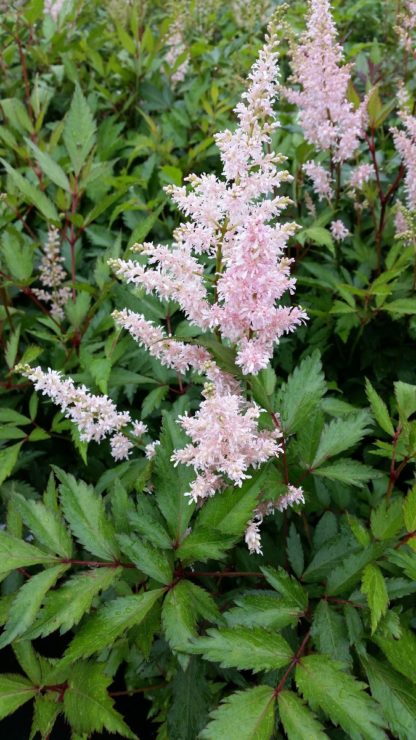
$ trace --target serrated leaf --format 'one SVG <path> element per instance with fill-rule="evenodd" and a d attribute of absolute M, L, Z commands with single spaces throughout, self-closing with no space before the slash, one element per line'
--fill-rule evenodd
<path fill-rule="evenodd" d="M 48 593 L 35 621 L 25 635 L 28 640 L 46 636 L 52 632 L 59 629 L 61 634 L 65 633 L 81 620 L 84 615 L 88 613 L 96 596 L 102 591 L 107 590 L 121 573 L 122 568 L 96 568 L 83 573 L 74 575 L 58 589 Z"/>
<path fill-rule="evenodd" d="M 40 150 L 33 142 L 26 138 L 27 145 L 31 148 L 35 155 L 35 157 L 43 173 L 54 183 L 59 187 L 68 192 L 72 191 L 71 190 L 69 181 L 65 173 L 58 163 L 47 152 Z"/>
<path fill-rule="evenodd" d="M 44 216 L 47 220 L 55 222 L 59 221 L 58 213 L 54 204 L 41 190 L 24 177 L 6 161 L 0 158 L 0 160 L 7 172 L 13 184 L 20 192 L 28 202 L 35 206 Z"/>
<path fill-rule="evenodd" d="M 6 646 L 20 635 L 22 635 L 33 622 L 37 614 L 43 600 L 47 592 L 56 582 L 59 577 L 64 573 L 68 566 L 62 565 L 56 565 L 33 576 L 25 582 L 18 591 L 16 596 L 11 606 L 6 624 L 3 632 L 0 638 L 0 649 Z"/>
<path fill-rule="evenodd" d="M 340 614 L 325 600 L 321 600 L 316 608 L 313 619 L 311 632 L 314 643 L 318 651 L 335 659 L 349 663 L 351 659 L 349 651 L 349 646 L 347 628 L 344 617 Z"/>
<path fill-rule="evenodd" d="M 385 581 L 382 573 L 379 567 L 372 563 L 368 563 L 363 570 L 361 590 L 366 596 L 371 615 L 371 625 L 372 633 L 374 633 L 381 618 L 387 611 L 389 600 Z"/>
<path fill-rule="evenodd" d="M 211 528 L 207 529 L 201 528 L 199 529 L 194 529 L 183 541 L 176 551 L 176 556 L 184 563 L 190 563 L 195 561 L 204 562 L 210 559 L 215 559 L 220 560 L 225 558 L 227 550 L 231 548 L 235 542 L 236 538 Z"/>
<path fill-rule="evenodd" d="M 172 690 L 172 702 L 168 711 L 167 722 L 169 740 L 194 740 L 199 736 L 199 732 L 205 725 L 211 698 L 210 686 L 205 677 L 204 668 L 200 660 L 196 656 L 192 656 L 185 670 L 177 670 L 171 684 Z"/>
<path fill-rule="evenodd" d="M 384 654 L 392 666 L 400 673 L 407 677 L 414 683 L 416 683 L 416 635 L 409 629 L 401 626 L 402 636 L 398 639 L 393 639 L 376 635 L 373 638 Z"/>
<path fill-rule="evenodd" d="M 272 687 L 260 685 L 245 691 L 239 691 L 227 697 L 216 710 L 211 713 L 211 721 L 200 734 L 201 740 L 250 740 L 267 740 L 272 736 L 274 725 L 274 691 Z"/>
<path fill-rule="evenodd" d="M 304 359 L 289 377 L 287 383 L 281 387 L 278 397 L 278 407 L 280 411 L 282 428 L 285 434 L 291 434 L 298 430 L 308 418 L 326 391 L 326 386 L 319 353 L 315 351 L 311 356 Z"/>
<path fill-rule="evenodd" d="M 312 472 L 316 476 L 338 481 L 361 489 L 367 481 L 380 477 L 382 473 L 374 469 L 355 460 L 349 459 L 339 459 L 329 464 L 323 465 Z"/>
<path fill-rule="evenodd" d="M 271 567 L 261 567 L 261 571 L 265 576 L 268 583 L 284 597 L 286 601 L 290 602 L 297 606 L 301 612 L 304 612 L 308 604 L 308 596 L 307 592 L 300 583 L 293 578 L 282 568 L 278 570 Z"/>
<path fill-rule="evenodd" d="M 280 718 L 287 736 L 289 740 L 324 740 L 329 737 L 325 733 L 323 727 L 297 694 L 288 690 L 282 690 L 278 697 L 278 705 Z"/>
<path fill-rule="evenodd" d="M 22 444 L 21 442 L 0 450 L 0 486 L 11 474 L 16 464 Z"/>
<path fill-rule="evenodd" d="M 394 428 L 386 405 L 382 398 L 375 390 L 368 379 L 366 379 L 366 394 L 374 416 L 381 429 L 391 436 L 394 436 Z"/>
<path fill-rule="evenodd" d="M 261 490 L 267 474 L 267 466 L 263 466 L 255 471 L 250 479 L 244 481 L 243 485 L 238 489 L 231 487 L 224 490 L 221 495 L 209 498 L 200 511 L 196 520 L 196 526 L 203 528 L 211 527 L 227 535 L 234 535 L 239 536 L 244 532 L 256 506 L 258 496 Z"/>
<path fill-rule="evenodd" d="M 71 161 L 75 174 L 78 176 L 82 168 L 94 143 L 96 127 L 93 117 L 87 102 L 78 84 L 75 89 L 69 110 L 65 119 L 63 134 L 63 139 Z"/>
<path fill-rule="evenodd" d="M 64 515 L 74 535 L 86 550 L 97 556 L 110 561 L 116 560 L 119 555 L 119 550 L 112 525 L 106 516 L 102 497 L 95 493 L 94 489 L 82 481 L 77 481 L 72 475 L 64 473 L 60 468 L 54 467 L 56 474 L 61 482 L 60 489 L 60 497 Z"/>
<path fill-rule="evenodd" d="M 382 541 L 388 540 L 395 536 L 403 526 L 403 516 L 402 503 L 400 499 L 394 499 L 389 502 L 384 498 L 377 507 L 371 511 L 371 531 L 375 538 Z"/>
<path fill-rule="evenodd" d="M 31 419 L 14 410 L 10 408 L 2 408 L 0 411 L 0 422 L 6 424 L 15 424 L 23 426 L 31 423 Z"/>
<path fill-rule="evenodd" d="M 406 681 L 401 675 L 393 670 L 388 664 L 378 661 L 367 655 L 364 663 L 373 697 L 378 701 L 388 722 L 392 733 L 400 740 L 408 740 L 416 735 L 416 698 L 414 686 Z"/>
<path fill-rule="evenodd" d="M 366 685 L 349 675 L 342 672 L 337 662 L 326 656 L 320 655 L 310 655 L 301 659 L 296 668 L 295 679 L 299 690 L 314 709 L 319 707 L 324 713 L 328 715 L 333 723 L 341 726 L 349 738 L 353 740 L 385 740 L 386 736 L 382 729 L 384 723 L 375 703 L 365 692 Z"/>
<path fill-rule="evenodd" d="M 202 653 L 205 659 L 218 663 L 224 668 L 234 667 L 240 670 L 251 670 L 255 672 L 262 670 L 273 670 L 287 665 L 293 656 L 293 651 L 284 638 L 280 635 L 260 627 L 236 627 L 232 628 L 211 629 L 207 630 L 207 636 L 199 638 L 196 644 L 198 652 Z"/>
<path fill-rule="evenodd" d="M 273 592 L 267 593 L 257 591 L 254 593 L 245 594 L 235 599 L 236 606 L 223 614 L 228 626 L 233 627 L 238 625 L 247 626 L 258 626 L 266 628 L 280 629 L 288 625 L 295 625 L 298 621 L 303 612 L 290 601 L 286 601 Z"/>
<path fill-rule="evenodd" d="M 161 444 L 158 446 L 154 462 L 155 497 L 158 505 L 167 523 L 170 532 L 176 543 L 180 541 L 187 527 L 195 507 L 190 505 L 185 495 L 195 474 L 187 466 L 183 465 L 174 466 L 171 459 L 174 450 L 183 447 L 187 440 L 186 436 L 170 415 L 164 413 L 162 431 L 160 437 Z"/>
<path fill-rule="evenodd" d="M 62 705 L 56 701 L 58 696 L 56 692 L 47 692 L 45 695 L 39 694 L 35 697 L 34 705 L 33 718 L 29 740 L 33 740 L 39 732 L 42 738 L 47 738 L 51 733 L 57 717 L 62 710 Z"/>
<path fill-rule="evenodd" d="M 32 685 L 32 683 L 24 677 L 16 674 L 0 674 L 0 720 L 12 713 L 19 707 L 38 694 L 38 688 Z"/>
<path fill-rule="evenodd" d="M 308 581 L 318 581 L 325 577 L 341 562 L 343 562 L 346 556 L 358 551 L 358 546 L 351 536 L 339 535 L 334 538 L 326 542 L 317 552 L 303 574 L 303 580 Z"/>
<path fill-rule="evenodd" d="M 22 567 L 27 567 L 32 565 L 49 563 L 52 564 L 56 563 L 56 558 L 52 556 L 16 537 L 14 537 L 5 531 L 0 531 L 0 571 L 4 572 L 10 570 Z"/>
<path fill-rule="evenodd" d="M 404 420 L 408 420 L 410 416 L 416 412 L 416 386 L 400 381 L 394 382 L 394 390 L 399 411 L 400 418 Z M 416 300 L 414 299 L 415 306 L 415 313 L 416 311 Z"/>
<path fill-rule="evenodd" d="M 404 551 L 402 547 L 400 550 L 390 550 L 388 553 L 388 560 L 403 569 L 404 573 L 412 580 L 416 581 L 416 553 L 408 551 L 408 549 Z"/>
<path fill-rule="evenodd" d="M 160 386 L 150 391 L 146 396 L 142 404 L 141 411 L 141 419 L 147 418 L 153 411 L 159 409 L 162 403 L 168 394 L 169 390 L 169 386 L 165 385 L 164 386 Z"/>
<path fill-rule="evenodd" d="M 341 565 L 337 566 L 329 575 L 327 582 L 327 593 L 334 596 L 351 590 L 360 579 L 362 573 L 366 565 L 377 559 L 383 552 L 383 546 L 378 544 L 372 544 L 360 552 L 347 556 Z"/>
<path fill-rule="evenodd" d="M 410 490 L 405 499 L 403 503 L 403 509 L 404 521 L 407 532 L 412 532 L 416 531 L 416 486 Z"/>
<path fill-rule="evenodd" d="M 131 512 L 128 517 L 131 527 L 155 546 L 164 549 L 172 549 L 172 538 L 166 530 L 165 524 L 162 516 L 155 504 L 151 499 L 152 498 L 142 494 L 138 499 L 137 506 L 137 511 Z"/>
<path fill-rule="evenodd" d="M 112 682 L 112 678 L 104 674 L 103 666 L 99 664 L 85 663 L 80 663 L 72 668 L 68 680 L 68 686 L 64 693 L 63 706 L 65 716 L 74 732 L 89 734 L 95 732 L 100 732 L 104 729 L 111 733 L 116 733 L 124 737 L 135 740 L 136 736 L 125 723 L 122 717 L 113 707 L 114 702 L 107 692 L 108 685 Z"/>
<path fill-rule="evenodd" d="M 152 546 L 150 543 L 132 538 L 124 534 L 116 536 L 122 550 L 139 570 L 157 581 L 166 585 L 171 584 L 173 577 L 173 557 L 169 554 Z"/>
<path fill-rule="evenodd" d="M 304 555 L 300 536 L 293 522 L 290 525 L 287 541 L 287 553 L 289 561 L 296 575 L 300 577 L 304 568 Z"/>
<path fill-rule="evenodd" d="M 48 509 L 43 503 L 32 500 L 25 499 L 22 495 L 16 494 L 14 500 L 21 515 L 24 522 L 38 541 L 48 550 L 57 555 L 61 555 L 64 558 L 70 558 L 72 553 L 72 541 L 70 536 L 59 516 Z"/>
<path fill-rule="evenodd" d="M 114 599 L 103 606 L 83 625 L 66 651 L 64 658 L 65 662 L 71 662 L 81 657 L 87 657 L 111 644 L 128 629 L 141 623 L 144 618 L 156 602 L 164 593 L 163 588 L 142 593 Z"/>
<path fill-rule="evenodd" d="M 347 450 L 356 445 L 370 430 L 370 419 L 367 411 L 363 410 L 355 414 L 352 414 L 341 419 L 335 419 L 325 426 L 322 432 L 319 444 L 311 467 L 315 469 L 324 463 L 327 459 Z"/>
<path fill-rule="evenodd" d="M 162 623 L 166 638 L 173 649 L 180 651 L 187 651 L 192 640 L 196 635 L 196 625 L 200 617 L 213 621 L 217 621 L 219 617 L 218 609 L 209 594 L 199 587 L 186 580 L 182 580 L 173 588 L 169 591 L 163 603 L 162 612 Z"/>

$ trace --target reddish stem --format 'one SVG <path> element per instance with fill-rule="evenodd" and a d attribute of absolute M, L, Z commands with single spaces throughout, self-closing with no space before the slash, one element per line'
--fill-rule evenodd
<path fill-rule="evenodd" d="M 287 670 L 280 681 L 275 690 L 273 696 L 277 698 L 284 687 L 290 674 L 294 667 L 298 664 L 303 653 L 306 647 L 308 641 L 311 635 L 311 631 L 308 631 L 293 658 Z"/>

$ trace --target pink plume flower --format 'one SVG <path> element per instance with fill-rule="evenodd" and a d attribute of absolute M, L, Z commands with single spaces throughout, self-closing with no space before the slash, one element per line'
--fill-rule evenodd
<path fill-rule="evenodd" d="M 415 210 L 416 206 L 416 117 L 403 109 L 400 114 L 404 129 L 392 128 L 394 142 L 396 149 L 400 155 L 406 171 L 405 178 L 405 187 L 407 204 L 410 210 Z"/>
<path fill-rule="evenodd" d="M 293 81 L 300 89 L 284 89 L 287 99 L 299 107 L 299 121 L 307 140 L 321 150 L 331 150 L 334 161 L 342 162 L 352 156 L 362 138 L 366 121 L 366 100 L 355 111 L 347 96 L 351 67 L 343 63 L 343 50 L 337 40 L 337 31 L 331 13 L 329 0 L 309 0 L 309 12 L 307 18 L 307 28 L 298 45 L 292 49 L 292 61 Z"/>
<path fill-rule="evenodd" d="M 342 221 L 338 219 L 331 222 L 330 229 L 332 235 L 335 240 L 341 242 L 345 240 L 350 234 L 350 233 Z"/>

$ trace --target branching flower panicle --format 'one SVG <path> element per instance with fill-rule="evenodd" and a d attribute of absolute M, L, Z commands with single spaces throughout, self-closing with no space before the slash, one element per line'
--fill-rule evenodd
<path fill-rule="evenodd" d="M 39 279 L 44 289 L 33 289 L 34 294 L 41 300 L 50 304 L 52 316 L 58 319 L 64 319 L 64 314 L 63 308 L 67 303 L 71 296 L 71 288 L 62 284 L 67 278 L 67 273 L 63 265 L 64 259 L 60 250 L 60 235 L 58 229 L 51 225 L 48 230 L 48 238 L 43 250 L 42 256 L 39 268 Z"/>

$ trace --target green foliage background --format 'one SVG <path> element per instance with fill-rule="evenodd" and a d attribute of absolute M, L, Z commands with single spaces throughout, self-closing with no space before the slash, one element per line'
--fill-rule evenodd
<path fill-rule="evenodd" d="M 23 737 L 32 738 L 135 736 L 174 740 L 266 740 L 286 737 L 290 740 L 409 738 L 416 736 L 416 618 L 416 496 L 413 461 L 416 454 L 415 243 L 394 238 L 393 218 L 399 182 L 387 202 L 385 226 L 377 251 L 377 227 L 380 211 L 374 180 L 366 184 L 358 212 L 348 190 L 349 164 L 344 168 L 338 202 L 307 212 L 301 165 L 315 155 L 296 122 L 296 112 L 283 99 L 280 104 L 282 126 L 274 133 L 274 147 L 286 155 L 294 180 L 286 192 L 294 200 L 285 217 L 301 225 L 290 246 L 298 300 L 309 312 L 309 324 L 281 342 L 271 367 L 251 382 L 251 394 L 268 412 L 280 413 L 286 456 L 261 468 L 239 490 L 228 489 L 197 511 L 183 498 L 191 477 L 188 469 L 174 468 L 169 456 L 185 442 L 175 417 L 200 405 L 198 378 L 180 388 L 177 377 L 116 329 L 110 312 L 126 306 L 170 327 L 177 336 L 193 335 L 177 308 L 116 283 L 106 262 L 143 240 L 169 241 L 179 219 L 162 188 L 195 172 L 219 172 L 220 163 L 212 134 L 233 125 L 233 110 L 262 41 L 266 14 L 247 2 L 242 23 L 231 4 L 74 1 L 57 24 L 44 14 L 41 0 L 8 7 L 0 23 L 0 147 L 3 195 L 0 204 L 1 279 L 0 494 L 3 528 L 0 532 L 1 624 L 0 650 L 20 664 L 13 673 L 0 673 L 0 718 L 6 718 L 27 702 L 33 703 L 33 718 Z M 388 129 L 397 123 L 395 92 L 404 74 L 411 96 L 415 91 L 413 59 L 404 59 L 394 31 L 396 2 L 334 2 L 334 11 L 348 61 L 355 60 L 353 96 L 370 93 L 369 114 L 385 193 L 393 186 L 400 164 Z M 106 446 L 82 443 L 73 425 L 13 369 L 19 363 L 38 363 L 64 372 L 148 424 L 153 439 L 162 439 L 155 458 L 149 462 L 139 451 L 130 461 L 115 465 Z M 36 296 L 38 262 L 49 224 L 61 227 L 66 270 L 75 300 L 67 303 L 64 321 L 56 321 Z M 271 516 L 262 524 L 264 556 L 249 555 L 242 539 L 260 494 L 284 491 L 288 480 L 305 488 L 306 507 Z M 165 58 L 171 25 L 178 13 L 183 18 L 190 65 L 185 80 L 175 85 Z M 281 54 L 282 79 L 289 77 L 288 38 L 304 28 L 305 3 L 295 0 L 284 12 Z M 327 225 L 340 215 L 353 237 L 337 249 Z M 371 161 L 363 141 L 356 163 Z"/>

